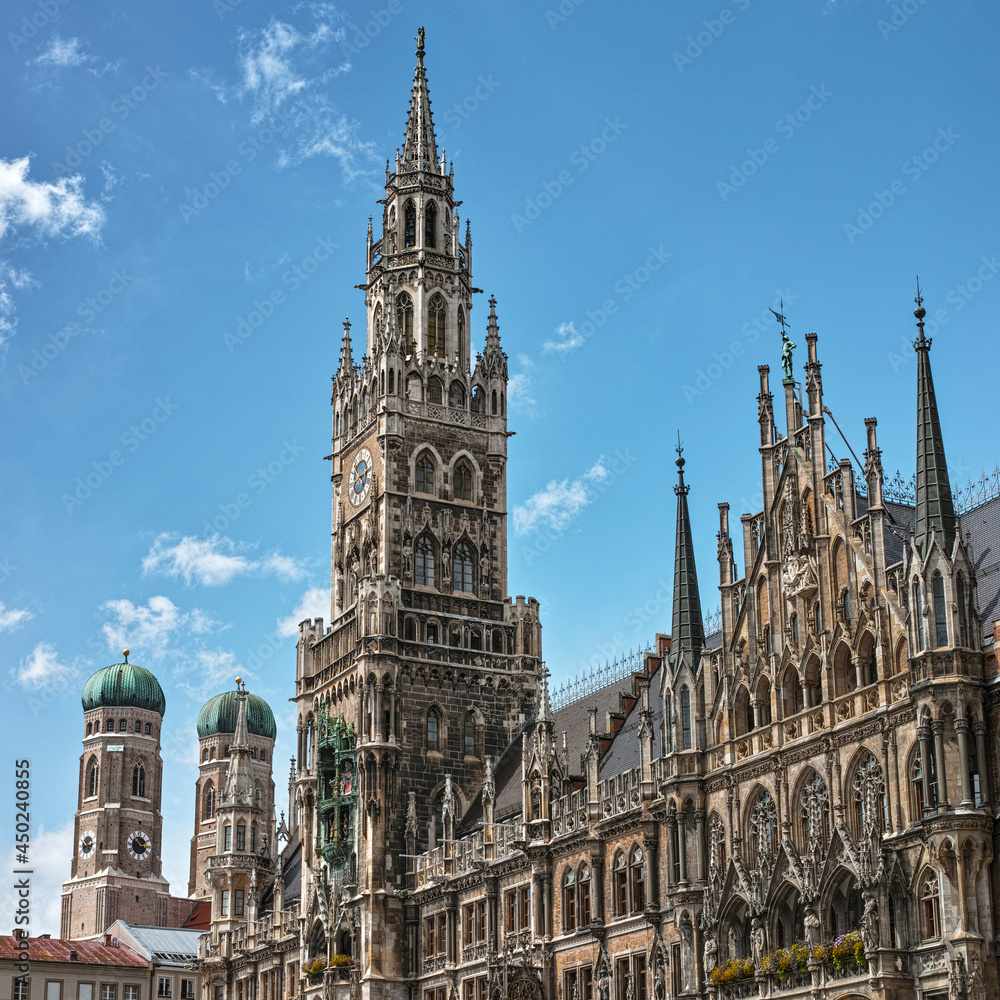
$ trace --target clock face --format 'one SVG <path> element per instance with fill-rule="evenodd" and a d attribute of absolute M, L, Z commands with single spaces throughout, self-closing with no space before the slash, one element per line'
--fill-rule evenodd
<path fill-rule="evenodd" d="M 367 496 L 371 482 L 373 470 L 373 462 L 371 454 L 367 449 L 361 449 L 356 456 L 351 469 L 349 481 L 349 489 L 348 493 L 351 504 L 356 507 L 362 503 Z"/>
<path fill-rule="evenodd" d="M 79 856 L 85 860 L 89 859 L 94 853 L 96 845 L 96 836 L 93 831 L 87 830 L 81 836 L 79 843 Z"/>
<path fill-rule="evenodd" d="M 151 854 L 152 842 L 150 836 L 141 830 L 138 830 L 129 835 L 127 845 L 128 851 L 131 857 L 137 860 L 144 860 Z"/>

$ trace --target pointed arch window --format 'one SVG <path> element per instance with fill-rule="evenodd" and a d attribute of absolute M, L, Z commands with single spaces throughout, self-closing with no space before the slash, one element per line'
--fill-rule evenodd
<path fill-rule="evenodd" d="M 412 200 L 408 200 L 404 206 L 404 248 L 412 247 L 416 245 L 416 209 Z"/>
<path fill-rule="evenodd" d="M 425 453 L 418 458 L 415 468 L 415 484 L 417 492 L 426 493 L 434 493 L 434 473 L 435 469 L 433 460 L 429 454 Z"/>
<path fill-rule="evenodd" d="M 432 201 L 427 204 L 425 211 L 425 235 L 424 242 L 426 247 L 432 248 L 436 248 L 437 216 L 438 215 L 436 203 Z"/>
<path fill-rule="evenodd" d="M 145 788 L 145 769 L 142 762 L 136 762 L 133 769 L 132 782 L 132 795 L 135 797 L 145 797 L 146 793 Z"/>
<path fill-rule="evenodd" d="M 463 736 L 464 746 L 464 752 L 466 756 L 475 756 L 476 752 L 476 720 L 471 712 L 466 715 L 464 726 Z"/>
<path fill-rule="evenodd" d="M 751 868 L 757 867 L 765 856 L 774 856 L 777 852 L 778 836 L 776 807 L 770 792 L 764 791 L 758 799 L 750 813 L 749 828 L 748 861 Z"/>
<path fill-rule="evenodd" d="M 456 465 L 453 476 L 453 488 L 454 498 L 469 501 L 473 500 L 473 475 L 472 470 L 467 462 L 461 461 Z"/>
<path fill-rule="evenodd" d="M 941 934 L 940 897 L 938 879 L 935 873 L 929 873 L 922 882 L 919 896 L 922 921 L 922 936 L 925 941 L 939 938 Z"/>
<path fill-rule="evenodd" d="M 681 714 L 682 736 L 682 749 L 685 750 L 691 749 L 692 743 L 690 693 L 686 685 L 681 690 Z"/>
<path fill-rule="evenodd" d="M 914 586 L 913 616 L 915 616 L 918 645 L 918 649 L 922 651 L 925 647 L 922 596 L 920 581 L 915 581 Z"/>
<path fill-rule="evenodd" d="M 435 587 L 435 556 L 434 547 L 427 535 L 422 535 L 418 540 L 415 549 L 415 584 Z"/>
<path fill-rule="evenodd" d="M 967 647 L 971 645 L 968 632 L 968 611 L 966 601 L 966 589 L 964 579 L 962 575 L 958 575 L 956 583 L 956 594 L 958 610 L 958 644 Z"/>
<path fill-rule="evenodd" d="M 440 720 L 439 715 L 436 709 L 433 708 L 428 712 L 426 724 L 426 745 L 428 750 L 435 751 L 439 751 L 440 737 Z"/>
<path fill-rule="evenodd" d="M 381 334 L 382 330 L 382 322 L 383 318 L 382 305 L 380 302 L 376 304 L 373 314 L 373 330 L 376 335 Z"/>
<path fill-rule="evenodd" d="M 465 322 L 464 311 L 460 305 L 457 314 L 458 347 L 459 351 L 463 351 L 465 336 Z"/>
<path fill-rule="evenodd" d="M 580 868 L 577 882 L 578 888 L 577 898 L 578 904 L 578 927 L 584 927 L 589 926 L 591 922 L 591 873 L 588 865 L 584 861 Z"/>
<path fill-rule="evenodd" d="M 948 638 L 947 617 L 943 576 L 935 572 L 932 582 L 935 622 L 935 647 L 948 646 Z"/>
<path fill-rule="evenodd" d="M 451 384 L 449 391 L 449 407 L 453 409 L 465 409 L 465 392 L 461 383 L 456 381 Z"/>
<path fill-rule="evenodd" d="M 96 760 L 91 762 L 88 773 L 87 790 L 88 797 L 93 797 L 97 796 L 99 788 L 99 767 Z"/>
<path fill-rule="evenodd" d="M 203 799 L 202 820 L 205 821 L 213 819 L 215 815 L 216 801 L 216 790 L 213 782 L 209 781 L 204 789 Z"/>
<path fill-rule="evenodd" d="M 883 833 L 887 827 L 887 811 L 884 776 L 881 767 L 871 753 L 867 753 L 854 774 L 853 784 L 855 837 L 867 838 L 877 826 Z"/>
<path fill-rule="evenodd" d="M 444 299 L 437 294 L 431 301 L 428 312 L 428 354 L 440 358 L 445 358 L 445 343 L 446 307 Z"/>
<path fill-rule="evenodd" d="M 793 613 L 790 619 L 791 635 L 792 641 L 797 647 L 799 643 L 799 637 L 798 618 L 797 613 Z"/>
<path fill-rule="evenodd" d="M 571 933 L 577 929 L 577 897 L 576 874 L 572 867 L 567 866 L 563 877 L 562 888 L 563 905 L 562 928 L 564 933 Z"/>
<path fill-rule="evenodd" d="M 629 863 L 630 875 L 631 903 L 632 912 L 640 912 L 645 909 L 646 901 L 645 861 L 643 849 L 637 845 L 632 850 Z"/>
<path fill-rule="evenodd" d="M 911 822 L 918 822 L 923 815 L 925 806 L 923 784 L 923 771 L 921 758 L 919 752 L 915 752 L 910 767 L 911 811 Z"/>
<path fill-rule="evenodd" d="M 626 858 L 624 852 L 620 851 L 615 855 L 613 870 L 613 900 L 615 916 L 625 916 L 628 912 L 628 874 Z"/>
<path fill-rule="evenodd" d="M 484 413 L 484 399 L 485 395 L 481 386 L 475 385 L 472 390 L 470 402 L 470 411 L 473 413 Z M 461 331 L 461 323 L 460 325 L 460 333 Z"/>
<path fill-rule="evenodd" d="M 803 852 L 813 853 L 817 850 L 825 850 L 829 843 L 830 831 L 830 816 L 829 797 L 825 783 L 819 775 L 814 773 L 803 787 L 800 796 L 800 822 L 801 848 Z"/>
<path fill-rule="evenodd" d="M 457 591 L 473 592 L 474 588 L 473 570 L 474 562 L 474 555 L 471 547 L 466 541 L 461 541 L 454 547 L 452 569 L 452 579 L 453 589 Z"/>
<path fill-rule="evenodd" d="M 414 353 L 415 347 L 413 329 L 413 322 L 414 312 L 412 299 L 408 293 L 403 292 L 398 295 L 396 300 L 397 316 L 397 326 L 403 338 L 405 352 L 408 356 Z"/>

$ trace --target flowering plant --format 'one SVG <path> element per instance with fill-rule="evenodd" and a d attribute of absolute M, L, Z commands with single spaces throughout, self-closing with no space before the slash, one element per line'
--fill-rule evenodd
<path fill-rule="evenodd" d="M 753 963 L 746 959 L 734 959 L 730 958 L 724 966 L 711 969 L 710 978 L 713 984 L 718 985 L 732 984 L 754 976 L 755 970 Z"/>
<path fill-rule="evenodd" d="M 863 941 L 858 931 L 852 931 L 838 937 L 828 949 L 828 960 L 835 967 L 838 972 L 842 971 L 848 961 L 852 961 L 858 965 L 863 965 L 866 961 Z"/>
<path fill-rule="evenodd" d="M 304 971 L 310 975 L 315 975 L 323 971 L 326 967 L 326 962 L 322 957 L 318 957 L 306 965 Z"/>
<path fill-rule="evenodd" d="M 782 983 L 787 979 L 788 975 L 794 972 L 806 972 L 808 967 L 807 963 L 809 955 L 808 948 L 800 944 L 794 944 L 788 949 L 778 949 L 765 955 L 761 960 L 760 972 L 777 975 Z"/>
<path fill-rule="evenodd" d="M 341 954 L 336 954 L 331 957 L 330 964 L 331 967 L 341 967 L 350 965 L 352 960 L 350 956 Z"/>

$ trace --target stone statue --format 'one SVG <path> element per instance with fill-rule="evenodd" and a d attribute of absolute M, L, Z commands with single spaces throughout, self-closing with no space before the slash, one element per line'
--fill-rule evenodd
<path fill-rule="evenodd" d="M 865 893 L 865 900 L 864 909 L 861 919 L 861 933 L 866 955 L 870 961 L 877 953 L 879 943 L 877 902 L 873 893 Z"/>
<path fill-rule="evenodd" d="M 792 351 L 798 346 L 791 342 L 782 328 L 782 362 L 783 375 L 785 379 L 790 379 L 793 377 L 792 370 Z"/>
<path fill-rule="evenodd" d="M 805 911 L 804 922 L 806 941 L 811 950 L 820 944 L 820 921 L 814 909 L 807 906 Z"/>
<path fill-rule="evenodd" d="M 752 926 L 750 938 L 751 944 L 751 956 L 754 967 L 759 970 L 761 965 L 765 949 L 765 931 L 760 917 L 756 916 L 752 918 Z"/>
<path fill-rule="evenodd" d="M 716 967 L 718 963 L 718 944 L 714 935 L 706 932 L 703 955 L 704 970 L 706 974 Z"/>

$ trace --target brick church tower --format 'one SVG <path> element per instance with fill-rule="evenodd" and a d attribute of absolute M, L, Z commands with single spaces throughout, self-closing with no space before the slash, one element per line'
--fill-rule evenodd
<path fill-rule="evenodd" d="M 365 284 L 366 350 L 359 364 L 354 362 L 349 323 L 345 322 L 339 367 L 333 381 L 331 619 L 302 622 L 297 653 L 298 750 L 292 774 L 292 833 L 303 845 L 307 959 L 332 951 L 354 955 L 364 997 L 406 996 L 403 978 L 416 958 L 416 916 L 395 892 L 406 887 L 407 857 L 441 843 L 482 785 L 488 756 L 499 756 L 535 704 L 541 665 L 541 634 L 537 600 L 506 597 L 507 358 L 501 349 L 495 299 L 490 299 L 484 351 L 473 358 L 470 342 L 474 293 L 470 225 L 462 233 L 451 168 L 436 146 L 421 32 L 403 147 L 386 171 L 380 234 L 369 225 Z"/>
<path fill-rule="evenodd" d="M 115 920 L 163 926 L 168 922 L 169 887 L 161 872 L 161 809 L 162 763 L 160 755 L 160 735 L 166 704 L 161 687 L 153 673 L 128 661 L 129 650 L 124 650 L 124 662 L 100 669 L 85 684 L 82 695 L 85 731 L 80 766 L 79 796 L 71 874 L 63 886 L 60 936 L 65 939 L 87 938 L 102 934 Z"/>

